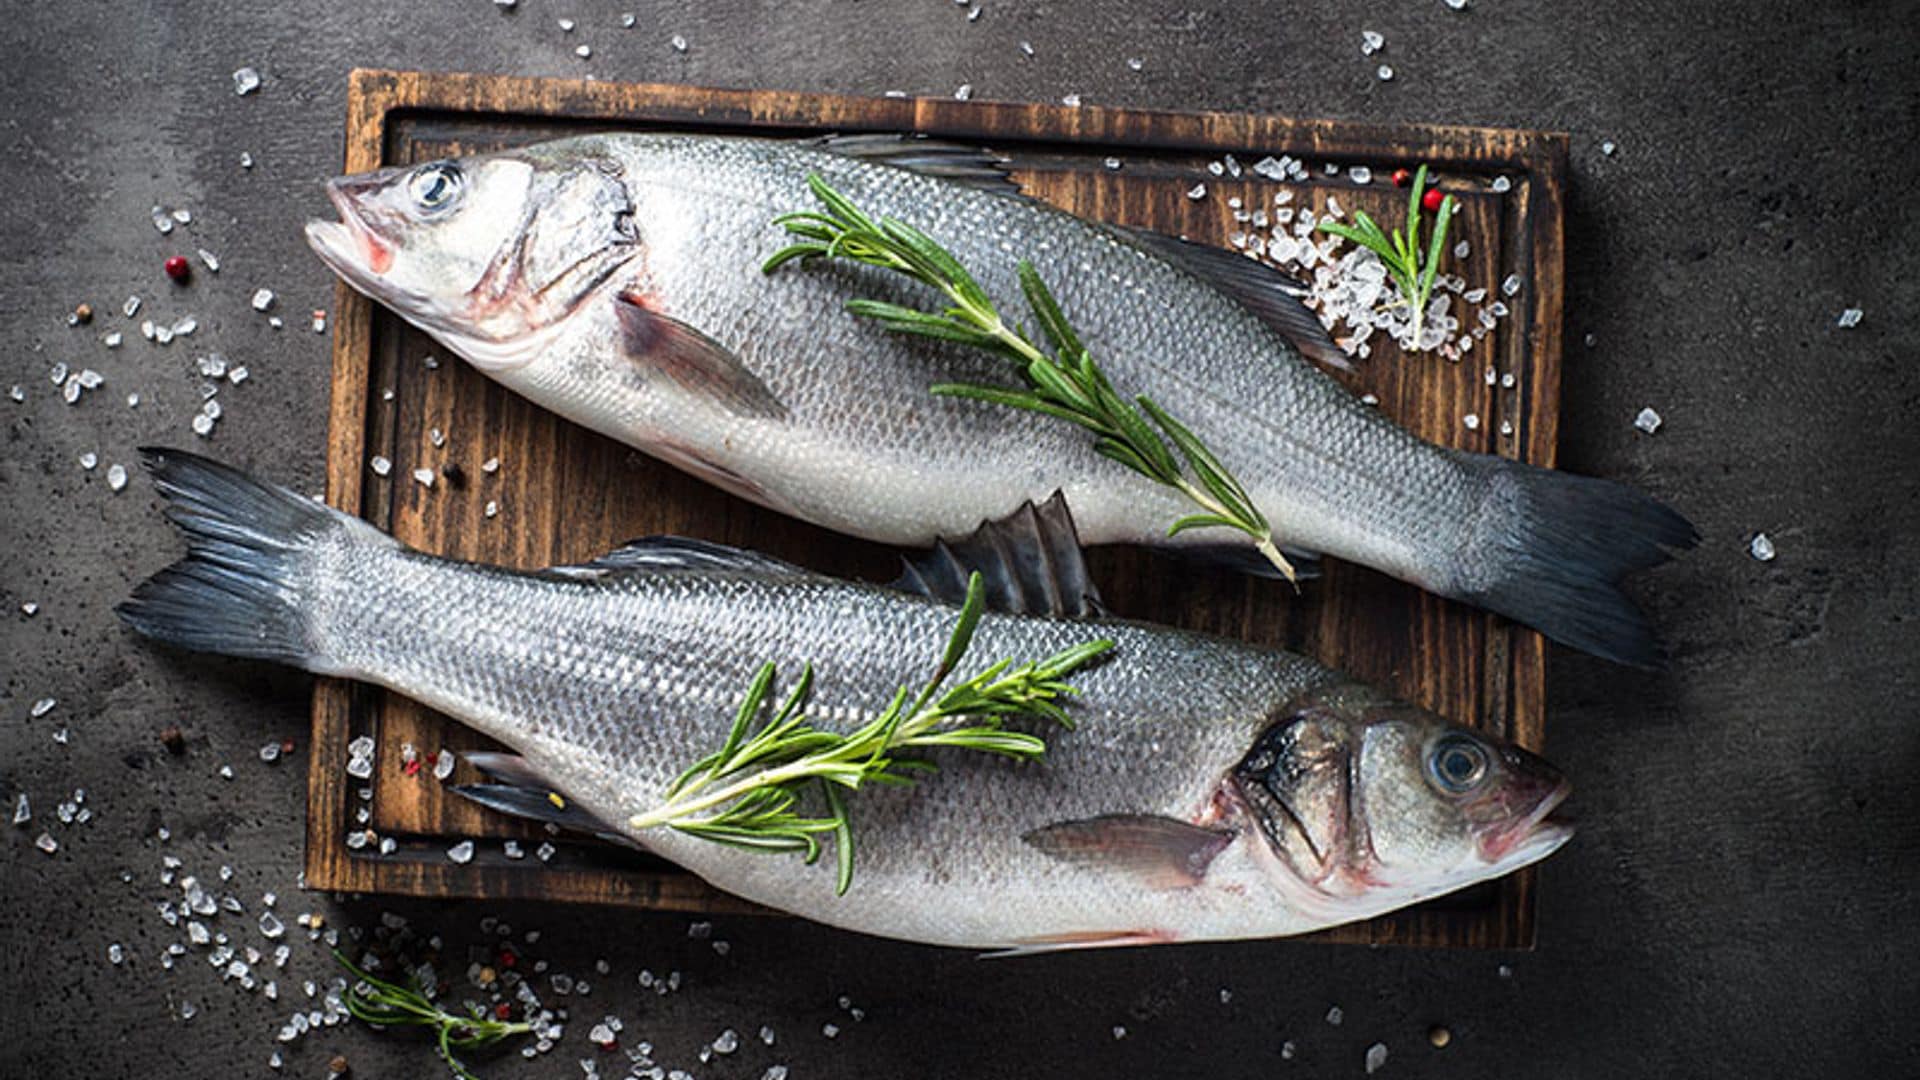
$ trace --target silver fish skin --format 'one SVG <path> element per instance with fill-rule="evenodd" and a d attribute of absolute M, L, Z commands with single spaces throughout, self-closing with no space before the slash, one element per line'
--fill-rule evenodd
<path fill-rule="evenodd" d="M 621 550 L 600 564 L 526 573 L 435 558 L 403 547 L 366 524 L 182 451 L 148 451 L 158 487 L 189 540 L 188 557 L 143 584 L 118 611 L 137 631 L 185 648 L 266 659 L 378 684 L 428 704 L 515 748 L 530 769 L 573 805 L 728 892 L 843 928 L 933 944 L 1019 950 L 1261 937 L 1300 933 L 1381 913 L 1528 865 L 1559 847 L 1571 829 L 1547 816 L 1569 790 L 1562 776 L 1539 758 L 1386 698 L 1299 656 L 1134 622 L 986 614 L 959 678 L 1005 657 L 1025 662 L 1102 636 L 1116 642 L 1108 658 L 1073 675 L 1075 727 L 1044 732 L 1051 748 L 1041 763 L 1017 763 L 966 753 L 930 754 L 941 770 L 912 789 L 866 788 L 850 796 L 858 856 L 852 891 L 836 896 L 831 857 L 809 867 L 796 856 L 747 852 L 662 829 L 634 833 L 628 818 L 654 807 L 679 770 L 718 746 L 758 665 L 776 662 L 785 686 L 809 661 L 817 671 L 809 713 L 820 727 L 847 730 L 883 709 L 897 688 L 922 681 L 945 644 L 957 611 L 925 597 L 824 577 L 750 553 L 672 540 Z"/>
<path fill-rule="evenodd" d="M 1095 453 L 1087 433 L 1051 418 L 927 392 L 935 382 L 1013 383 L 1013 373 L 996 357 L 895 334 L 841 310 L 856 295 L 925 307 L 931 291 L 874 268 L 814 265 L 762 274 L 761 262 L 787 242 L 774 217 L 811 206 L 805 178 L 816 173 L 872 213 L 909 220 L 951 248 L 1009 314 L 1020 310 L 1016 260 L 1031 259 L 1118 388 L 1149 395 L 1202 436 L 1249 491 L 1286 548 L 1362 563 L 1441 594 L 1498 611 L 1589 653 L 1649 666 L 1661 657 L 1648 623 L 1615 583 L 1696 540 L 1691 525 L 1653 500 L 1622 486 L 1433 446 L 1363 405 L 1215 282 L 1237 277 L 1273 311 L 1304 311 L 1247 259 L 1191 259 L 1120 230 L 950 176 L 981 168 L 909 140 L 899 153 L 847 153 L 816 143 L 666 134 L 592 135 L 489 155 L 342 178 L 329 189 L 342 221 L 309 223 L 309 244 L 332 269 L 510 388 L 575 421 L 667 460 L 749 499 L 844 533 L 897 545 L 922 545 L 1063 490 L 1086 542 L 1202 546 L 1248 554 L 1236 533 L 1214 528 L 1167 538 L 1167 525 L 1192 508 L 1176 494 Z"/>

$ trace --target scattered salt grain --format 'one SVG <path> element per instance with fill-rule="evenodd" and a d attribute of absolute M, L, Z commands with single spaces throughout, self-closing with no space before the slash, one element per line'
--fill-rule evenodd
<path fill-rule="evenodd" d="M 378 476 L 384 477 L 389 475 L 393 464 L 389 459 L 380 455 L 374 455 L 369 461 L 369 466 L 372 472 Z"/>
<path fill-rule="evenodd" d="M 137 408 L 141 401 L 141 395 L 137 392 L 130 392 L 126 398 L 126 403 L 129 408 Z"/>
<path fill-rule="evenodd" d="M 270 289 L 262 287 L 255 291 L 251 299 L 251 304 L 254 310 L 263 312 L 268 310 L 274 303 L 276 299 L 275 293 Z"/>
<path fill-rule="evenodd" d="M 22 387 L 18 384 L 13 384 L 10 389 L 9 394 L 10 399 L 16 402 L 25 402 L 25 393 Z"/>
<path fill-rule="evenodd" d="M 1035 48 L 1029 41 L 1023 40 L 1018 43 L 1018 47 L 1023 54 L 1028 57 L 1033 57 L 1035 54 Z"/>
<path fill-rule="evenodd" d="M 1361 53 L 1365 56 L 1370 56 L 1384 48 L 1385 39 L 1380 33 L 1370 30 L 1364 30 L 1362 36 Z"/>
<path fill-rule="evenodd" d="M 559 29 L 564 33 L 569 33 L 575 30 L 577 24 L 572 18 L 560 18 L 558 22 Z"/>
<path fill-rule="evenodd" d="M 413 469 L 412 476 L 417 482 L 428 488 L 434 487 L 435 475 L 432 469 L 425 468 Z"/>
<path fill-rule="evenodd" d="M 490 519 L 497 516 L 499 509 L 497 502 L 490 499 L 485 505 L 484 510 L 484 516 Z"/>
<path fill-rule="evenodd" d="M 537 858 L 543 862 L 549 862 L 557 850 L 551 843 L 543 842 L 535 852 Z"/>
<path fill-rule="evenodd" d="M 1654 434 L 1662 425 L 1663 420 L 1659 413 L 1650 407 L 1641 409 L 1634 421 L 1634 426 L 1643 433 L 1650 435 Z"/>
<path fill-rule="evenodd" d="M 238 365 L 229 369 L 227 376 L 229 383 L 237 385 L 247 380 L 251 374 L 245 365 Z"/>
<path fill-rule="evenodd" d="M 23 825 L 31 820 L 32 814 L 28 793 L 22 792 L 18 794 L 12 820 L 13 825 Z"/>
<path fill-rule="evenodd" d="M 56 706 L 57 700 L 52 697 L 44 697 L 36 701 L 30 708 L 30 716 L 37 719 L 44 716 Z"/>
<path fill-rule="evenodd" d="M 256 69 L 250 66 L 245 66 L 231 73 L 236 94 L 242 96 L 252 94 L 260 88 L 262 80 Z"/>
<path fill-rule="evenodd" d="M 316 333 L 324 333 L 327 328 L 327 315 L 324 310 L 316 309 L 311 314 L 311 329 Z"/>
<path fill-rule="evenodd" d="M 1330 1008 L 1326 1014 L 1325 1019 L 1328 1024 L 1334 1026 L 1338 1026 L 1342 1024 L 1344 1019 L 1344 1013 L 1342 1007 L 1335 1005 Z"/>
<path fill-rule="evenodd" d="M 437 780 L 445 781 L 452 775 L 455 765 L 455 755 L 444 747 L 437 756 L 434 767 L 434 775 Z"/>
<path fill-rule="evenodd" d="M 1076 92 L 1067 94 L 1062 97 L 1061 101 L 1063 105 L 1068 107 L 1077 108 L 1082 105 L 1082 98 L 1080 94 Z"/>
<path fill-rule="evenodd" d="M 629 29 L 634 28 L 637 24 L 637 14 L 629 12 L 623 13 L 620 17 L 620 25 L 624 28 Z"/>
<path fill-rule="evenodd" d="M 1205 183 L 1199 183 L 1187 191 L 1187 197 L 1191 200 L 1198 201 L 1206 196 L 1207 190 Z"/>
<path fill-rule="evenodd" d="M 1297 1050 L 1294 1040 L 1287 1040 L 1282 1043 L 1280 1050 L 1280 1055 L 1283 1060 L 1291 1060 L 1296 1056 Z"/>
<path fill-rule="evenodd" d="M 768 1067 L 762 1075 L 761 1080 L 788 1080 L 789 1070 L 784 1064 L 773 1064 Z"/>
<path fill-rule="evenodd" d="M 91 471 L 98 465 L 98 457 L 96 453 L 89 451 L 79 455 L 78 462 L 80 466 L 83 470 Z"/>
<path fill-rule="evenodd" d="M 1517 295 L 1523 285 L 1518 274 L 1510 274 L 1502 281 L 1501 288 L 1503 295 L 1510 297 Z M 1504 315 L 1505 311 L 1496 311 L 1496 314 Z"/>
<path fill-rule="evenodd" d="M 110 490 L 117 493 L 126 487 L 128 480 L 128 473 L 123 465 L 116 463 L 109 466 L 106 474 L 108 486 Z"/>
<path fill-rule="evenodd" d="M 123 964 L 125 959 L 124 947 L 120 943 L 116 942 L 108 945 L 106 952 L 107 957 L 112 964 L 117 966 Z"/>
<path fill-rule="evenodd" d="M 46 854 L 51 855 L 58 852 L 59 844 L 49 833 L 43 832 L 35 841 L 35 846 Z"/>
<path fill-rule="evenodd" d="M 1463 416 L 1463 424 L 1470 432 L 1478 429 L 1480 425 L 1480 419 L 1477 414 L 1470 413 Z"/>
<path fill-rule="evenodd" d="M 1775 545 L 1768 535 L 1763 532 L 1755 535 L 1751 541 L 1749 549 L 1751 557 L 1758 561 L 1765 562 L 1772 561 L 1776 555 Z"/>
<path fill-rule="evenodd" d="M 242 169 L 251 170 L 254 165 L 254 159 L 250 152 L 243 151 L 239 159 L 239 163 Z"/>
<path fill-rule="evenodd" d="M 1366 1074 L 1371 1075 L 1387 1063 L 1388 1049 L 1383 1043 L 1376 1043 L 1367 1048 L 1364 1059 Z"/>
<path fill-rule="evenodd" d="M 822 1035 L 829 1039 L 833 1039 L 837 1037 L 840 1032 L 839 1026 L 832 1023 L 823 1024 L 822 1031 Z"/>
<path fill-rule="evenodd" d="M 1390 65 L 1382 64 L 1377 69 L 1376 74 L 1379 81 L 1391 81 L 1394 77 L 1394 70 Z"/>
<path fill-rule="evenodd" d="M 1507 176 L 1503 175 L 1495 178 L 1491 183 L 1490 188 L 1495 193 L 1504 193 L 1510 190 L 1512 185 L 1512 180 Z"/>
<path fill-rule="evenodd" d="M 724 1055 L 731 1054 L 737 1050 L 739 1045 L 739 1037 L 735 1029 L 727 1028 L 712 1042 L 712 1048 L 716 1053 Z"/>
<path fill-rule="evenodd" d="M 204 248 L 199 248 L 196 253 L 210 273 L 218 273 L 220 269 L 220 262 L 216 255 Z"/>
<path fill-rule="evenodd" d="M 1469 6 L 1470 0 L 1443 0 L 1446 6 L 1452 10 L 1457 11 L 1465 11 Z"/>
<path fill-rule="evenodd" d="M 450 861 L 456 864 L 466 864 L 472 860 L 474 853 L 474 843 L 470 840 L 464 840 L 447 849 L 447 856 Z"/>
<path fill-rule="evenodd" d="M 490 457 L 481 467 L 483 472 L 489 474 L 496 473 L 500 467 L 500 461 L 498 457 Z"/>
<path fill-rule="evenodd" d="M 590 46 L 586 44 L 581 44 L 575 48 L 574 52 L 580 59 L 588 59 L 592 56 L 592 51 Z"/>
<path fill-rule="evenodd" d="M 21 604 L 20 607 L 21 612 L 27 617 L 33 617 L 40 609 L 40 605 L 35 602 L 28 601 Z"/>
<path fill-rule="evenodd" d="M 957 100 L 962 101 L 969 101 L 972 95 L 973 91 L 972 83 L 962 84 L 954 91 L 953 97 Z"/>
<path fill-rule="evenodd" d="M 1111 1029 L 1112 1036 L 1116 1041 L 1124 1038 L 1127 1034 L 1127 1028 L 1123 1025 L 1114 1025 Z"/>
<path fill-rule="evenodd" d="M 1348 170 L 1349 177 L 1354 184 L 1365 185 L 1371 183 L 1372 175 L 1370 168 L 1363 166 L 1355 166 Z"/>
<path fill-rule="evenodd" d="M 1861 308 L 1846 308 L 1840 315 L 1835 324 L 1842 328 L 1852 328 L 1858 326 L 1864 314 Z"/>
<path fill-rule="evenodd" d="M 670 41 L 671 46 L 676 52 L 683 53 L 688 51 L 688 43 L 685 37 L 678 34 L 674 34 Z"/>

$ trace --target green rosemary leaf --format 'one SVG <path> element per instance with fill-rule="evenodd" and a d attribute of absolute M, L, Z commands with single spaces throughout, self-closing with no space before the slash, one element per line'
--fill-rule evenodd
<path fill-rule="evenodd" d="M 836 895 L 845 895 L 851 884 L 854 866 L 854 840 L 844 800 L 833 785 L 822 782 L 821 789 L 835 823 L 834 831 L 836 858 Z"/>
<path fill-rule="evenodd" d="M 1051 291 L 1030 261 L 1022 259 L 1015 268 L 1025 297 L 1049 343 L 1057 353 L 1070 357 L 1086 358 L 1086 351 Z"/>

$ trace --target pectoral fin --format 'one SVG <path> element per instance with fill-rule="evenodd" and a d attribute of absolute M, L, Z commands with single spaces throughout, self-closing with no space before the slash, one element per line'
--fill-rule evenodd
<path fill-rule="evenodd" d="M 1132 877 L 1142 886 L 1154 889 L 1177 889 L 1199 884 L 1212 861 L 1234 839 L 1234 831 L 1203 827 L 1162 816 L 1117 814 L 1048 825 L 1025 834 L 1023 839 L 1037 850 L 1060 860 Z"/>
<path fill-rule="evenodd" d="M 732 352 L 697 328 L 652 309 L 641 296 L 622 292 L 614 301 L 626 353 L 633 362 L 668 379 L 692 394 L 710 399 L 737 415 L 784 420 L 790 411 Z"/>

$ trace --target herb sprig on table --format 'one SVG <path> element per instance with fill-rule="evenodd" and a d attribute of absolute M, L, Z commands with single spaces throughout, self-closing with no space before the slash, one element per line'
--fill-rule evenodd
<path fill-rule="evenodd" d="M 985 605 L 980 574 L 971 575 L 965 603 L 934 673 L 918 693 L 902 686 L 880 716 L 845 734 L 813 728 L 804 711 L 813 678 L 809 665 L 773 715 L 756 730 L 753 721 L 763 713 L 776 672 L 772 662 L 760 667 L 720 748 L 691 765 L 669 786 L 661 806 L 628 820 L 633 830 L 664 827 L 701 838 L 757 851 L 801 853 L 809 864 L 819 858 L 821 834 L 832 834 L 838 861 L 836 891 L 843 895 L 851 884 L 855 853 L 846 795 L 869 783 L 905 786 L 936 767 L 923 759 L 904 755 L 937 747 L 970 750 L 1023 760 L 1038 760 L 1048 749 L 1041 737 L 1004 728 L 1004 720 L 1018 715 L 1038 716 L 1072 727 L 1058 699 L 1074 692 L 1064 677 L 1112 647 L 1112 640 L 1094 640 L 1021 667 L 1005 659 L 942 693 L 941 688 L 964 658 Z M 802 799 L 810 790 L 818 793 L 825 812 L 802 809 Z"/>
<path fill-rule="evenodd" d="M 492 1045 L 504 1039 L 532 1032 L 531 1022 L 496 1019 L 476 1010 L 470 1016 L 447 1011 L 431 1000 L 412 978 L 404 985 L 377 978 L 350 962 L 342 952 L 334 951 L 335 959 L 355 981 L 343 999 L 350 1014 L 363 1022 L 382 1027 L 420 1026 L 432 1029 L 436 1037 L 436 1050 L 458 1080 L 477 1080 L 454 1052 Z"/>
<path fill-rule="evenodd" d="M 1355 210 L 1352 224 L 1322 220 L 1318 229 L 1347 239 L 1377 253 L 1397 288 L 1401 303 L 1409 306 L 1410 350 L 1420 349 L 1424 320 L 1439 265 L 1446 252 L 1445 237 L 1457 204 L 1452 195 L 1442 195 L 1435 206 L 1436 220 L 1423 263 L 1420 242 L 1421 211 L 1429 193 L 1426 185 L 1427 165 L 1418 168 L 1411 185 L 1407 218 L 1404 227 L 1388 234 L 1365 211 Z M 1435 188 L 1430 194 L 1441 195 Z"/>
<path fill-rule="evenodd" d="M 1025 388 L 958 383 L 936 384 L 934 394 L 970 398 L 1046 414 L 1091 430 L 1096 451 L 1155 481 L 1178 490 L 1199 509 L 1172 522 L 1169 536 L 1194 528 L 1223 527 L 1239 530 L 1290 583 L 1296 580 L 1295 569 L 1276 545 L 1269 522 L 1224 464 L 1190 429 L 1145 395 L 1123 398 L 1098 367 L 1032 263 L 1022 259 L 1017 268 L 1020 284 L 1043 339 L 1006 320 L 966 268 L 944 247 L 916 227 L 891 218 L 874 219 L 815 174 L 807 182 L 825 211 L 787 213 L 774 220 L 798 240 L 769 257 L 761 268 L 768 273 L 794 259 L 841 258 L 901 273 L 939 291 L 948 303 L 942 311 L 931 312 L 871 299 L 848 300 L 847 309 L 896 331 L 983 348 L 1013 362 L 1024 376 Z"/>

